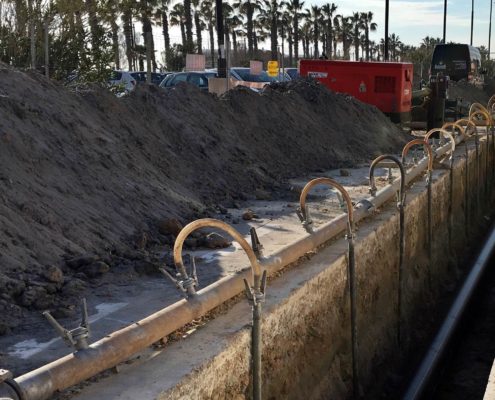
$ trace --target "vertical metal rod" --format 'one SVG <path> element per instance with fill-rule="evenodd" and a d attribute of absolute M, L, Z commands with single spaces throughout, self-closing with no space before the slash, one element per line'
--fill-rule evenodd
<path fill-rule="evenodd" d="M 490 148 L 489 133 L 490 127 L 487 126 L 486 133 L 486 143 L 485 168 L 484 182 L 485 182 L 484 188 L 484 192 L 485 202 L 488 200 L 490 185 L 488 184 L 489 168 L 489 158 Z"/>
<path fill-rule="evenodd" d="M 444 11 L 443 28 L 443 39 L 442 43 L 446 44 L 446 30 L 447 12 L 447 0 L 444 0 Z"/>
<path fill-rule="evenodd" d="M 252 343 L 252 353 L 253 375 L 253 400 L 261 400 L 262 381 L 261 374 L 261 345 L 262 347 L 261 338 L 261 309 L 262 305 L 261 302 L 257 302 L 252 306 L 253 314 Z"/>
<path fill-rule="evenodd" d="M 480 175 L 481 167 L 480 169 L 479 145 L 479 141 L 478 134 L 476 131 L 475 138 L 475 144 L 476 166 L 476 211 L 478 211 L 480 207 L 480 187 L 479 189 L 480 181 Z"/>
<path fill-rule="evenodd" d="M 465 170 L 465 222 L 465 234 L 466 240 L 469 236 L 469 218 L 470 214 L 469 191 L 469 150 L 467 141 L 466 140 L 465 147 L 465 155 L 466 159 Z"/>
<path fill-rule="evenodd" d="M 473 33 L 474 15 L 474 0 L 472 0 L 472 4 L 471 19 L 471 29 L 470 44 L 472 47 L 473 43 Z"/>
<path fill-rule="evenodd" d="M 454 157 L 452 153 L 452 156 L 450 164 L 450 178 L 449 201 L 449 211 L 448 209 L 449 215 L 448 235 L 449 241 L 449 249 L 451 250 L 453 247 L 452 239 L 453 223 L 453 214 L 454 204 L 453 206 L 454 199 L 453 195 L 454 191 Z"/>
<path fill-rule="evenodd" d="M 389 33 L 388 35 L 389 29 L 389 0 L 386 0 L 385 3 L 385 40 L 384 57 L 385 61 L 389 61 Z"/>
<path fill-rule="evenodd" d="M 428 179 L 427 186 L 427 213 L 428 245 L 428 253 L 430 268 L 428 269 L 430 289 L 431 289 L 431 267 L 433 262 L 432 257 L 432 248 L 433 236 L 432 229 L 433 231 L 432 212 L 432 192 L 431 188 L 432 184 L 432 172 L 429 170 L 427 178 Z"/>
<path fill-rule="evenodd" d="M 352 366 L 353 398 L 358 399 L 360 395 L 359 392 L 359 379 L 358 356 L 357 321 L 357 283 L 355 269 L 355 258 L 353 237 L 352 233 L 347 235 L 348 247 L 348 275 L 350 298 L 351 328 L 352 354 Z"/>
<path fill-rule="evenodd" d="M 402 348 L 403 343 L 402 330 L 403 323 L 402 312 L 402 306 L 404 270 L 403 264 L 405 244 L 405 236 L 404 227 L 405 223 L 404 206 L 402 202 L 400 202 L 399 209 L 399 259 L 398 278 L 399 282 L 398 289 L 398 323 L 397 336 L 399 348 Z"/>
<path fill-rule="evenodd" d="M 491 36 L 492 20 L 492 16 L 493 0 L 490 0 L 490 7 L 489 26 L 488 49 L 488 53 L 487 57 L 489 61 L 490 60 L 491 42 Z"/>

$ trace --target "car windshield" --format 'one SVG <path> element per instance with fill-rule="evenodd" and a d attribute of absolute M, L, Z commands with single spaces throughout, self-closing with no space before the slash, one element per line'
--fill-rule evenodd
<path fill-rule="evenodd" d="M 278 77 L 271 77 L 265 72 L 267 71 L 263 71 L 258 75 L 254 75 L 250 74 L 250 69 L 248 68 L 235 68 L 231 70 L 240 76 L 240 77 L 243 81 L 252 82 L 276 82 L 278 79 Z"/>

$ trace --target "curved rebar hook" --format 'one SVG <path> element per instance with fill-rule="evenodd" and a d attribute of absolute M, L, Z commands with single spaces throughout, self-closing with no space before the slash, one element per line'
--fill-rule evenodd
<path fill-rule="evenodd" d="M 477 128 L 476 124 L 472 121 L 468 119 L 463 118 L 456 121 L 455 123 L 459 125 L 460 126 L 464 126 L 461 124 L 465 124 L 466 125 L 466 129 L 464 131 L 465 137 L 468 138 L 472 136 L 472 134 L 469 134 L 467 127 L 471 126 L 474 130 L 475 133 Z"/>
<path fill-rule="evenodd" d="M 348 245 L 348 279 L 350 299 L 351 333 L 352 375 L 353 389 L 354 397 L 357 398 L 359 394 L 359 379 L 358 356 L 358 343 L 357 318 L 357 283 L 355 268 L 354 236 L 353 231 L 354 231 L 353 212 L 354 210 L 351 198 L 345 188 L 333 179 L 325 177 L 321 177 L 312 180 L 306 184 L 301 193 L 300 198 L 300 217 L 301 221 L 307 230 L 311 233 L 310 228 L 311 222 L 306 203 L 306 198 L 311 189 L 318 184 L 325 184 L 339 191 L 346 202 L 348 220 L 346 237 Z"/>
<path fill-rule="evenodd" d="M 434 154 L 432 149 L 428 142 L 424 140 L 420 139 L 413 139 L 413 140 L 407 143 L 404 147 L 402 151 L 402 157 L 401 161 L 403 165 L 405 163 L 405 159 L 409 151 L 412 147 L 412 146 L 419 145 L 423 145 L 424 149 L 426 149 L 428 156 L 428 170 L 430 173 L 433 169 Z"/>
<path fill-rule="evenodd" d="M 392 155 L 381 155 L 374 159 L 370 166 L 369 176 L 370 184 L 370 195 L 375 196 L 377 190 L 375 182 L 374 173 L 375 168 L 379 162 L 383 161 L 383 160 L 387 159 L 396 163 L 400 170 L 401 177 L 401 181 L 399 193 L 399 202 L 402 203 L 405 201 L 405 170 L 402 163 L 396 156 Z"/>
<path fill-rule="evenodd" d="M 180 270 L 182 274 L 186 274 L 185 268 L 183 264 L 182 253 L 183 243 L 190 233 L 198 229 L 207 227 L 220 229 L 228 234 L 239 243 L 248 256 L 253 275 L 254 284 L 253 288 L 250 288 L 248 282 L 244 279 L 246 295 L 252 308 L 252 314 L 253 320 L 251 338 L 251 346 L 253 389 L 253 400 L 261 400 L 262 377 L 261 366 L 261 351 L 262 346 L 261 333 L 261 304 L 264 300 L 265 296 L 266 274 L 266 270 L 261 273 L 261 269 L 254 251 L 240 233 L 234 228 L 222 221 L 214 219 L 207 218 L 194 221 L 185 226 L 180 232 L 175 242 L 173 252 L 175 266 Z"/>
<path fill-rule="evenodd" d="M 489 110 L 486 107 L 479 103 L 475 102 L 476 103 L 472 103 L 469 110 L 469 116 L 470 118 L 472 114 L 478 111 L 480 111 L 487 114 L 487 115 L 491 115 L 490 114 Z"/>
<path fill-rule="evenodd" d="M 466 135 L 465 128 L 456 122 L 447 122 L 440 128 L 446 130 L 449 128 L 453 128 L 454 130 L 454 131 L 450 133 L 454 134 L 455 133 L 455 129 L 458 129 L 460 133 L 460 135 L 464 138 Z"/>
<path fill-rule="evenodd" d="M 484 117 L 486 121 L 485 127 L 486 126 L 493 126 L 493 121 L 488 111 L 481 110 L 477 110 L 472 113 L 470 113 L 469 118 L 469 120 L 473 122 L 476 126 L 476 124 L 474 121 L 474 117 L 479 116 Z"/>
<path fill-rule="evenodd" d="M 306 198 L 311 189 L 315 186 L 319 184 L 325 184 L 329 186 L 338 190 L 342 195 L 346 203 L 347 208 L 348 220 L 348 235 L 352 235 L 354 227 L 353 218 L 353 206 L 352 201 L 348 193 L 343 186 L 331 178 L 321 177 L 312 180 L 306 184 L 301 193 L 300 198 L 300 211 L 302 215 L 302 221 L 305 227 L 311 225 L 311 222 L 307 208 L 306 202 Z"/>
<path fill-rule="evenodd" d="M 492 110 L 493 112 L 493 107 L 495 104 L 495 95 L 492 95 L 487 104 L 487 108 L 488 110 Z"/>
<path fill-rule="evenodd" d="M 424 137 L 425 142 L 428 142 L 429 139 L 432 134 L 438 132 L 442 134 L 442 136 L 449 138 L 451 143 L 451 149 L 450 158 L 452 161 L 456 145 L 455 139 L 454 138 L 452 134 L 444 129 L 440 128 L 434 128 L 429 131 Z"/>
<path fill-rule="evenodd" d="M 370 193 L 372 196 L 376 196 L 376 187 L 374 177 L 374 172 L 375 168 L 382 160 L 387 159 L 396 163 L 400 169 L 401 177 L 399 196 L 397 207 L 399 211 L 399 253 L 398 276 L 399 284 L 398 288 L 397 307 L 398 314 L 397 325 L 397 339 L 399 348 L 402 348 L 402 339 L 401 328 L 402 324 L 403 282 L 404 269 L 403 264 L 405 245 L 405 231 L 404 227 L 405 223 L 404 211 L 405 195 L 405 182 L 406 176 L 404 167 L 401 161 L 396 157 L 392 155 L 381 155 L 374 160 L 371 164 L 369 173 L 370 185 Z"/>
<path fill-rule="evenodd" d="M 176 267 L 185 279 L 189 278 L 183 263 L 182 252 L 184 242 L 189 235 L 196 230 L 207 227 L 219 229 L 229 234 L 242 248 L 247 254 L 253 274 L 254 286 L 255 289 L 259 289 L 261 284 L 261 278 L 262 274 L 261 269 L 255 254 L 251 247 L 241 234 L 235 229 L 223 221 L 209 218 L 205 218 L 194 221 L 185 226 L 178 235 L 175 242 L 173 252 L 174 262 Z M 192 295 L 196 293 L 188 293 Z"/>

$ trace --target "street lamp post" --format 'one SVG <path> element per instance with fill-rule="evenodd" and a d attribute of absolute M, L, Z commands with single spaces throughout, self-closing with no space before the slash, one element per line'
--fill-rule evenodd
<path fill-rule="evenodd" d="M 474 0 L 472 0 L 472 4 L 471 21 L 471 29 L 470 44 L 472 47 L 473 43 L 473 33 L 474 15 Z"/>
<path fill-rule="evenodd" d="M 445 45 L 446 41 L 446 28 L 447 10 L 447 0 L 444 0 L 444 12 L 443 29 L 443 42 Z"/>
<path fill-rule="evenodd" d="M 384 61 L 388 61 L 389 59 L 389 8 L 389 0 L 385 0 L 385 34 L 384 55 Z"/>
<path fill-rule="evenodd" d="M 488 48 L 488 60 L 490 59 L 491 43 L 491 34 L 492 20 L 492 16 L 493 0 L 490 0 L 490 15 L 489 20 L 490 18 L 489 25 L 489 29 Z"/>

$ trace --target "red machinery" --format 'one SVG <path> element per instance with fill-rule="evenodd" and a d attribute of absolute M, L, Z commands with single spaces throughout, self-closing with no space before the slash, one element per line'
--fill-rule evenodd
<path fill-rule="evenodd" d="M 300 77 L 313 77 L 335 92 L 346 93 L 353 96 L 363 102 L 374 105 L 397 122 L 409 121 L 411 108 L 413 67 L 412 63 L 375 62 L 335 61 L 329 60 L 300 60 L 299 67 Z"/>

